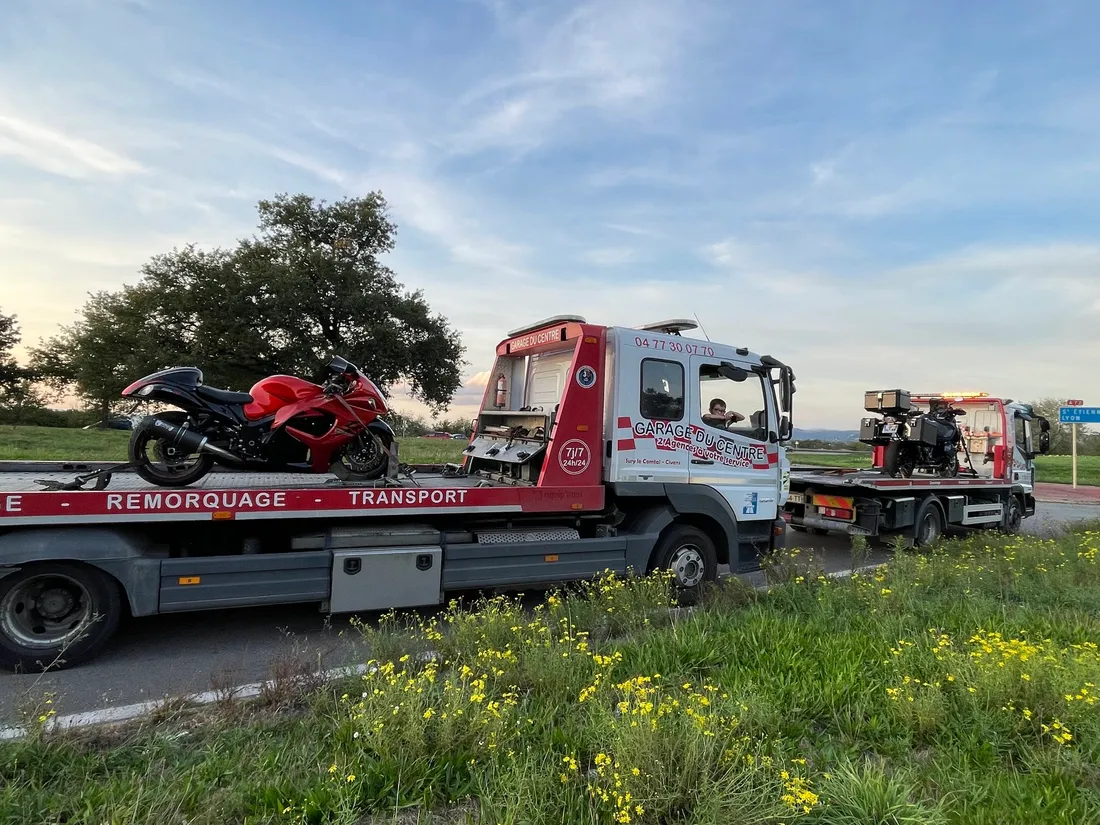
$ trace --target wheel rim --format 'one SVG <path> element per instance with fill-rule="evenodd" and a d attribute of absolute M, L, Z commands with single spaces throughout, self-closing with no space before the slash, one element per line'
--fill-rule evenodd
<path fill-rule="evenodd" d="M 696 586 L 703 581 L 706 572 L 703 554 L 695 544 L 687 544 L 680 547 L 674 554 L 668 566 L 673 572 L 678 586 L 688 588 Z"/>
<path fill-rule="evenodd" d="M 165 439 L 154 437 L 148 430 L 138 437 L 136 447 L 137 459 L 156 475 L 166 478 L 174 478 L 193 471 L 203 460 L 202 453 L 187 453 Z M 182 424 L 186 419 L 181 420 L 164 418 L 172 423 Z"/>
<path fill-rule="evenodd" d="M 938 525 L 935 513 L 930 511 L 925 516 L 922 522 L 920 538 L 921 544 L 927 545 L 934 541 L 938 536 Z"/>
<path fill-rule="evenodd" d="M 366 475 L 375 472 L 382 467 L 387 459 L 387 454 L 379 436 L 372 433 L 359 436 L 355 441 L 351 443 L 341 457 L 341 462 L 353 473 Z"/>
<path fill-rule="evenodd" d="M 69 643 L 81 633 L 92 617 L 92 598 L 85 586 L 72 577 L 56 574 L 46 574 L 32 577 L 15 585 L 0 601 L 0 627 L 6 636 L 27 649 L 52 649 Z"/>

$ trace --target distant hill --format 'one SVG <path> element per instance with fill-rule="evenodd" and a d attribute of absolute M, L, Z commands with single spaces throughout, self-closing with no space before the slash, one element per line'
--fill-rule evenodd
<path fill-rule="evenodd" d="M 813 440 L 847 442 L 853 442 L 858 440 L 859 434 L 858 430 L 807 429 L 796 428 L 794 429 L 793 440 Z"/>

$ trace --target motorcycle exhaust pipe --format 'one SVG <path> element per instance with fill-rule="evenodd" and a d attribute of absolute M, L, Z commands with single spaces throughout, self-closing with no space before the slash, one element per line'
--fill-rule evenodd
<path fill-rule="evenodd" d="M 206 452 L 221 458 L 226 461 L 238 464 L 242 463 L 239 458 L 229 451 L 210 443 L 208 438 L 192 430 L 174 425 L 160 419 L 150 417 L 145 419 L 143 426 L 158 433 L 162 439 L 174 446 L 179 447 L 187 453 Z"/>

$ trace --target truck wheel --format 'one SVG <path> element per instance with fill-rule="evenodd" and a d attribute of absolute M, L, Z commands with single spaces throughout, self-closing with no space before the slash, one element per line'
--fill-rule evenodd
<path fill-rule="evenodd" d="M 95 568 L 71 563 L 43 563 L 24 567 L 0 579 L 0 666 L 24 672 L 68 667 L 90 659 L 103 647 L 117 629 L 122 609 L 120 588 L 112 578 Z"/>
<path fill-rule="evenodd" d="M 651 570 L 666 569 L 672 571 L 674 584 L 679 592 L 681 601 L 687 603 L 697 598 L 704 582 L 717 580 L 717 557 L 713 542 L 701 529 L 688 525 L 676 525 L 659 542 L 652 555 Z"/>
<path fill-rule="evenodd" d="M 1023 517 L 1023 511 L 1018 498 L 1015 496 L 1010 496 L 1005 508 L 1004 518 L 1001 527 L 1002 532 L 1011 535 L 1019 534 Z"/>
<path fill-rule="evenodd" d="M 915 523 L 915 544 L 919 547 L 926 547 L 935 543 L 943 535 L 944 525 L 940 508 L 935 499 L 931 498 L 924 502 L 918 513 Z"/>

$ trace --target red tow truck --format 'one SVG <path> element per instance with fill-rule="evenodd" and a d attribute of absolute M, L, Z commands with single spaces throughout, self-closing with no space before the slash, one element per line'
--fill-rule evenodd
<path fill-rule="evenodd" d="M 1018 532 L 1023 519 L 1034 515 L 1035 456 L 1049 451 L 1049 423 L 1030 406 L 981 392 L 946 392 L 911 394 L 907 408 L 925 412 L 933 402 L 946 402 L 966 412 L 957 478 L 914 475 L 907 478 L 892 478 L 883 471 L 885 447 L 874 447 L 871 469 L 793 468 L 783 516 L 794 530 L 876 537 L 899 536 L 918 546 L 931 544 L 947 530 L 956 528 L 997 529 L 1010 533 Z M 870 429 L 874 419 L 863 419 L 861 432 Z"/>
<path fill-rule="evenodd" d="M 58 472 L 0 472 L 0 663 L 9 668 L 65 667 L 89 660 L 105 647 L 125 612 L 137 617 L 174 612 L 274 604 L 315 603 L 328 614 L 438 605 L 448 591 L 527 587 L 587 578 L 609 570 L 622 574 L 667 568 L 687 591 L 715 578 L 721 563 L 738 572 L 758 568 L 760 556 L 784 542 L 783 510 L 789 467 L 783 445 L 792 434 L 793 371 L 771 356 L 681 335 L 697 325 L 678 319 L 634 328 L 600 326 L 574 316 L 557 316 L 513 331 L 500 343 L 475 427 L 459 464 L 414 468 L 400 464 L 396 446 L 386 479 L 368 483 L 342 482 L 332 477 L 218 471 L 183 489 L 152 487 L 131 473 L 114 473 L 104 489 L 43 489 L 41 482 L 67 478 Z M 728 414 L 712 415 L 720 399 Z"/>

